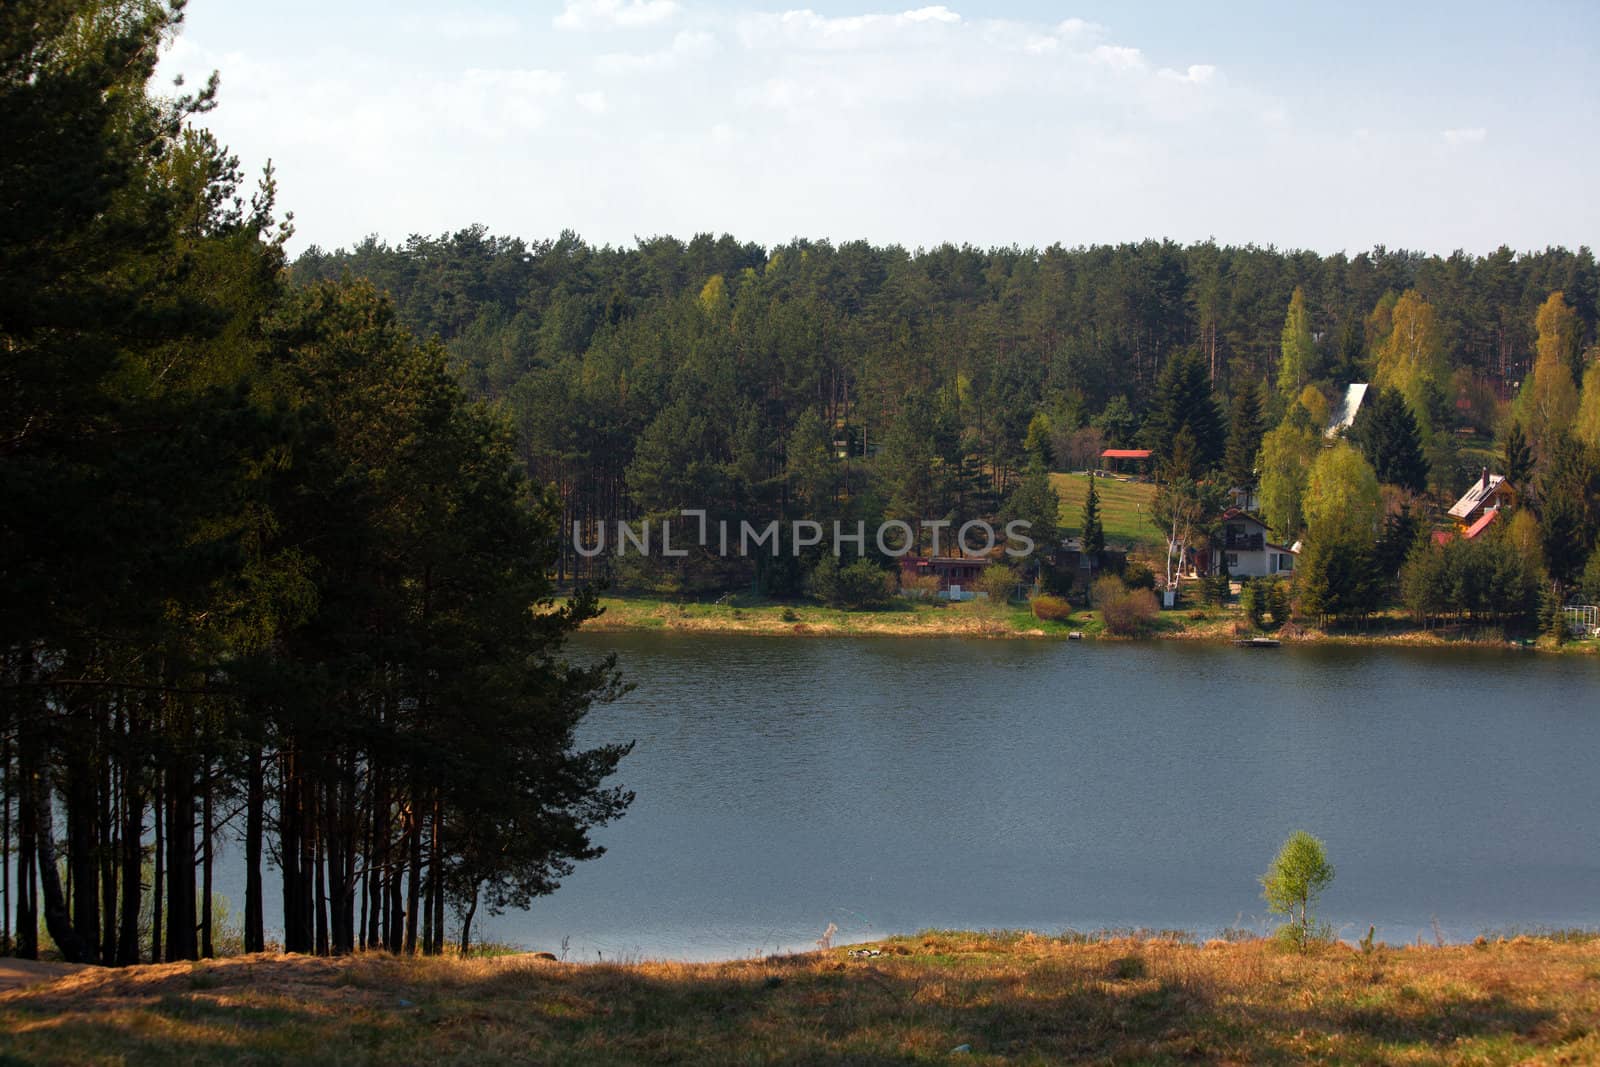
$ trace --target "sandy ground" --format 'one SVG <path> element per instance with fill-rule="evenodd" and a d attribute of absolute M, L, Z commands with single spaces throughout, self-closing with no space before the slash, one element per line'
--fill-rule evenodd
<path fill-rule="evenodd" d="M 0 993 L 50 981 L 83 970 L 87 965 L 36 961 L 0 957 Z"/>

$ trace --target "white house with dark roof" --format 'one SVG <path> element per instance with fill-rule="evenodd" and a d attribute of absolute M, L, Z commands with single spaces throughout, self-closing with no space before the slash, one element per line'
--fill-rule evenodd
<path fill-rule="evenodd" d="M 1271 542 L 1266 524 L 1254 516 L 1237 508 L 1231 508 L 1223 513 L 1218 543 L 1196 553 L 1196 572 L 1200 574 L 1214 574 L 1219 572 L 1225 558 L 1229 576 L 1237 578 L 1254 577 L 1270 577 L 1292 573 L 1299 546 L 1284 546 Z"/>

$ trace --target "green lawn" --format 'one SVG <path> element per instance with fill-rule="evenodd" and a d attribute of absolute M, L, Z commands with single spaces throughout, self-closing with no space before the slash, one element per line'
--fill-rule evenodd
<path fill-rule="evenodd" d="M 1159 534 L 1151 524 L 1148 515 L 1155 490 L 1153 484 L 1100 478 L 1096 480 L 1102 520 L 1108 546 L 1159 552 L 1162 544 Z M 1064 534 L 1075 537 L 1080 531 L 1082 509 L 1088 486 L 1088 475 L 1052 473 L 1050 479 L 1061 500 L 1061 523 Z"/>

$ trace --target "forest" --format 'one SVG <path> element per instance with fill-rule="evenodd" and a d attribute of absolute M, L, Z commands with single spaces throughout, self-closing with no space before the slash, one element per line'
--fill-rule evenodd
<path fill-rule="evenodd" d="M 1314 566 L 1357 564 L 1334 584 L 1355 595 L 1307 602 L 1314 617 L 1362 616 L 1403 589 L 1399 573 L 1415 543 L 1485 468 L 1511 476 L 1543 528 L 1522 528 L 1516 603 L 1469 613 L 1523 615 L 1579 578 L 1595 541 L 1600 389 L 1595 353 L 1600 278 L 1591 249 L 1440 255 L 1380 248 L 1351 255 L 1152 241 L 1109 247 L 909 249 L 800 240 L 769 249 L 728 237 L 644 238 L 630 248 L 592 247 L 571 232 L 534 244 L 475 228 L 391 245 L 374 237 L 337 252 L 309 247 L 291 267 L 297 285 L 361 277 L 392 297 L 400 322 L 441 343 L 462 389 L 507 414 L 530 476 L 556 490 L 563 533 L 557 578 L 601 577 L 619 587 L 695 593 L 751 586 L 773 596 L 801 595 L 821 553 L 795 561 L 725 560 L 708 551 L 676 563 L 585 559 L 573 549 L 596 526 L 705 508 L 714 519 L 907 520 L 1025 517 L 1047 532 L 1058 518 L 1045 471 L 1093 469 L 1104 446 L 1151 447 L 1162 479 L 1193 504 L 1193 543 L 1202 543 L 1233 488 L 1255 488 L 1262 513 L 1285 544 L 1304 538 Z M 1358 421 L 1338 438 L 1361 462 L 1328 447 L 1323 431 L 1353 381 L 1373 385 Z M 1356 479 L 1343 493 L 1347 529 L 1311 530 L 1322 478 Z M 1534 579 L 1554 579 L 1553 592 L 1528 593 Z"/>

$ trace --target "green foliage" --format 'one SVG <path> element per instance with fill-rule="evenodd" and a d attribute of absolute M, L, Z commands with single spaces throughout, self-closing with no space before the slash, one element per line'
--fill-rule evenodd
<path fill-rule="evenodd" d="M 1600 605 L 1600 548 L 1596 548 L 1590 555 L 1579 582 L 1579 594 L 1583 602 L 1590 605 Z"/>
<path fill-rule="evenodd" d="M 1540 609 L 1542 582 L 1538 565 L 1508 537 L 1502 535 L 1472 539 L 1455 538 L 1440 547 L 1429 539 L 1417 543 L 1400 573 L 1401 596 L 1408 610 L 1425 626 L 1445 617 L 1500 622 L 1520 622 L 1534 619 Z"/>
<path fill-rule="evenodd" d="M 1321 436 L 1308 426 L 1287 421 L 1264 436 L 1258 462 L 1260 473 L 1260 501 L 1262 514 L 1274 535 L 1285 543 L 1291 543 L 1305 526 L 1304 505 L 1311 464 L 1321 451 Z"/>
<path fill-rule="evenodd" d="M 1128 588 L 1133 589 L 1155 590 L 1158 579 L 1154 569 L 1148 564 L 1141 560 L 1131 560 L 1127 565 L 1121 577 Z"/>
<path fill-rule="evenodd" d="M 1328 860 L 1323 842 L 1304 831 L 1296 831 L 1286 841 L 1260 880 L 1270 912 L 1290 917 L 1285 936 L 1291 944 L 1303 951 L 1326 936 L 1316 924 L 1314 909 L 1319 896 L 1334 879 L 1335 870 Z"/>
<path fill-rule="evenodd" d="M 1250 488 L 1257 484 L 1256 463 L 1264 435 L 1263 420 L 1259 392 L 1253 387 L 1247 385 L 1238 389 L 1234 396 L 1230 411 L 1228 433 L 1224 459 L 1224 472 L 1230 488 Z"/>
<path fill-rule="evenodd" d="M 1308 537 L 1295 568 L 1295 582 L 1301 613 L 1317 618 L 1323 625 L 1355 619 L 1364 619 L 1379 607 L 1380 588 L 1372 540 L 1346 529 L 1336 526 L 1321 537 Z"/>
<path fill-rule="evenodd" d="M 1351 435 L 1383 484 L 1395 485 L 1419 495 L 1427 490 L 1429 477 L 1429 464 L 1424 456 L 1421 434 L 1416 420 L 1402 395 L 1393 388 L 1378 388 L 1362 407 L 1351 429 Z"/>
<path fill-rule="evenodd" d="M 1016 597 L 1019 586 L 1022 585 L 1022 577 L 1014 567 L 997 562 L 990 564 L 981 571 L 976 583 L 977 589 L 988 594 L 992 603 L 1003 604 Z"/>
<path fill-rule="evenodd" d="M 1359 451 L 1344 442 L 1338 442 L 1318 453 L 1310 468 L 1304 508 L 1308 537 L 1325 539 L 1335 534 L 1369 542 L 1376 532 L 1380 492 L 1377 474 Z"/>
<path fill-rule="evenodd" d="M 1289 596 L 1287 583 L 1281 580 L 1266 578 L 1251 578 L 1244 581 L 1241 586 L 1241 605 L 1252 626 L 1259 630 L 1276 630 L 1289 620 Z"/>
<path fill-rule="evenodd" d="M 863 557 L 843 566 L 837 557 L 829 553 L 823 555 L 811 574 L 809 585 L 812 596 L 831 606 L 852 609 L 876 608 L 887 605 L 892 598 L 894 576 Z"/>
<path fill-rule="evenodd" d="M 1537 483 L 1536 501 L 1543 538 L 1544 557 L 1552 578 L 1562 585 L 1572 582 L 1583 567 L 1600 534 L 1600 456 L 1566 433 L 1558 433 L 1548 442 Z"/>
<path fill-rule="evenodd" d="M 1313 376 L 1315 353 L 1312 332 L 1303 289 L 1297 285 L 1292 295 L 1281 333 L 1281 357 L 1278 369 L 1278 389 L 1287 398 L 1297 397 Z"/>
<path fill-rule="evenodd" d="M 1520 422 L 1513 421 L 1505 439 L 1502 456 L 1505 477 L 1512 486 L 1520 492 L 1525 491 L 1533 472 L 1533 459 L 1531 450 Z"/>
<path fill-rule="evenodd" d="M 1398 510 L 1388 513 L 1384 519 L 1383 528 L 1375 547 L 1375 564 L 1378 575 L 1383 582 L 1391 582 L 1396 579 L 1423 531 L 1408 502 L 1402 504 Z"/>
<path fill-rule="evenodd" d="M 1089 478 L 1088 488 L 1083 507 L 1081 521 L 1081 549 L 1084 554 L 1093 557 L 1098 557 L 1105 549 L 1105 536 L 1100 514 L 1099 497 L 1095 484 L 1095 477 L 1091 474 Z"/>
<path fill-rule="evenodd" d="M 1172 357 L 1163 369 L 1156 385 L 1154 406 L 1142 432 L 1147 443 L 1165 468 L 1175 471 L 1175 476 L 1197 477 L 1215 467 L 1222 458 L 1225 442 L 1223 419 L 1210 383 L 1206 367 L 1198 352 L 1185 350 Z M 1175 461 L 1182 470 L 1174 470 Z"/>
<path fill-rule="evenodd" d="M 1036 460 L 1031 462 L 1016 487 L 1007 499 L 1001 515 L 1003 522 L 1019 520 L 1029 523 L 1027 534 L 1035 543 L 1037 552 L 1049 554 L 1060 540 L 1058 522 L 1061 506 L 1059 495 L 1052 486 L 1047 468 Z"/>

